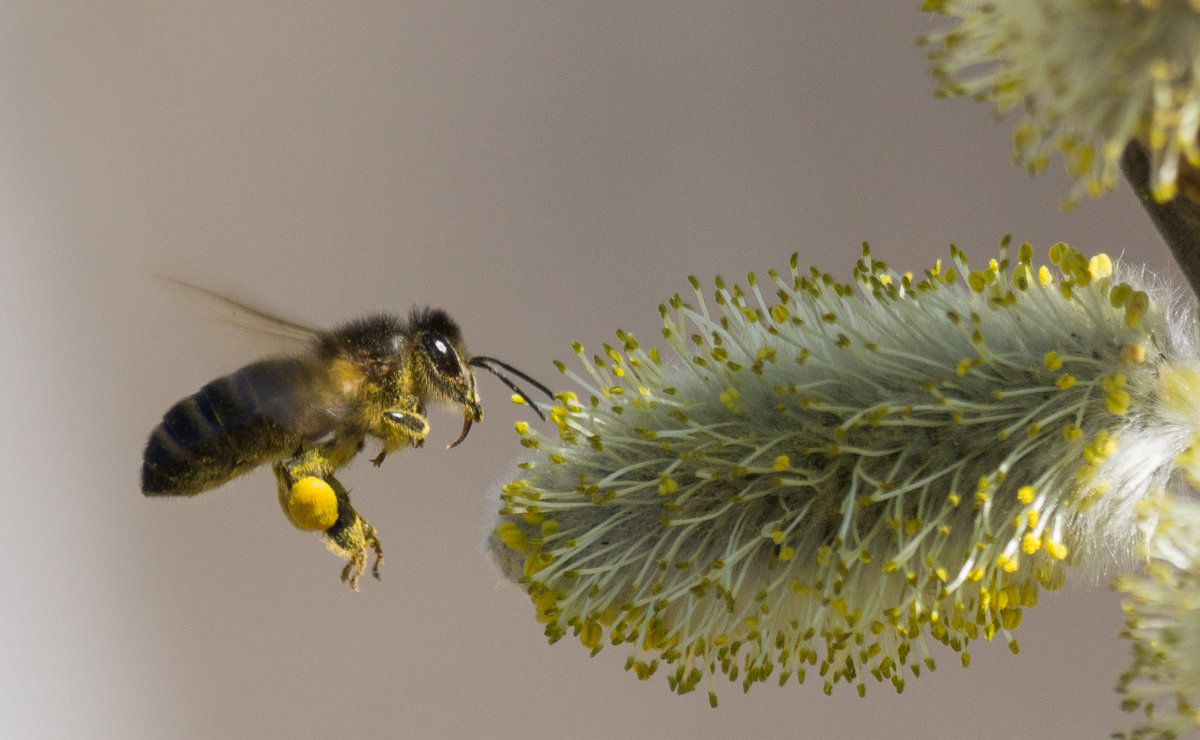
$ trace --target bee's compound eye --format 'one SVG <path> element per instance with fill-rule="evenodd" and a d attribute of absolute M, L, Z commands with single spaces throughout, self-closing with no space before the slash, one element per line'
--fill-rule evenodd
<path fill-rule="evenodd" d="M 446 339 L 438 335 L 431 335 L 421 339 L 426 353 L 439 375 L 448 379 L 461 378 L 463 370 L 456 351 Z"/>

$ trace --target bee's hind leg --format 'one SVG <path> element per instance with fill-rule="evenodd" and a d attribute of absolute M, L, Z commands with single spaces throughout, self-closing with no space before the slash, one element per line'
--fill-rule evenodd
<path fill-rule="evenodd" d="M 323 533 L 328 550 L 348 561 L 341 574 L 341 580 L 347 583 L 351 589 L 357 590 L 359 578 L 365 570 L 368 557 L 368 547 L 374 554 L 375 558 L 371 573 L 375 579 L 380 580 L 380 569 L 384 560 L 382 546 L 374 527 L 353 509 L 344 488 L 333 480 L 338 498 L 339 517 L 335 524 Z"/>
<path fill-rule="evenodd" d="M 347 562 L 340 579 L 357 591 L 359 577 L 365 571 L 369 548 L 376 556 L 371 575 L 378 579 L 383 558 L 382 547 L 376 531 L 351 505 L 347 489 L 332 475 L 332 467 L 319 451 L 310 450 L 289 460 L 276 463 L 273 467 L 277 480 L 280 505 L 290 522 L 299 529 L 310 531 L 322 531 L 327 548 Z"/>

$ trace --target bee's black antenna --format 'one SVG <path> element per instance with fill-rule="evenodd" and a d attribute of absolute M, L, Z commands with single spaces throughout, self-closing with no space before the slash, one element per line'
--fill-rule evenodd
<path fill-rule="evenodd" d="M 487 370 L 495 375 L 524 401 L 544 421 L 545 417 L 529 396 L 508 377 L 497 369 L 498 367 L 520 378 L 544 393 L 550 398 L 554 398 L 553 393 L 545 386 L 521 371 L 504 362 L 490 357 L 476 356 L 471 358 L 468 364 L 474 367 L 479 367 Z"/>

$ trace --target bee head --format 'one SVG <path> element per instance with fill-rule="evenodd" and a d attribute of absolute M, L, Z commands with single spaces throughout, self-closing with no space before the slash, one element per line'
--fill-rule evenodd
<path fill-rule="evenodd" d="M 412 332 L 423 367 L 426 382 L 425 387 L 432 396 L 464 408 L 464 421 L 459 437 L 446 448 L 454 448 L 465 439 L 473 423 L 482 420 L 483 416 L 476 388 L 475 367 L 484 368 L 495 375 L 526 402 L 540 418 L 546 418 L 533 402 L 501 369 L 517 376 L 552 398 L 552 392 L 540 383 L 508 364 L 490 357 L 469 357 L 457 325 L 443 311 L 427 309 L 413 314 L 411 321 Z"/>
<path fill-rule="evenodd" d="M 418 358 L 416 370 L 422 377 L 424 389 L 435 399 L 464 407 L 464 426 L 469 429 L 470 422 L 482 420 L 482 412 L 477 394 L 475 378 L 459 328 L 447 314 L 439 310 L 427 309 L 414 313 L 410 322 L 412 342 Z"/>

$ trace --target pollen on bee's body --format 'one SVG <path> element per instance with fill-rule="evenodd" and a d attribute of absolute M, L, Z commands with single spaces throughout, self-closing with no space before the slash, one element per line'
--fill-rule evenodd
<path fill-rule="evenodd" d="M 826 692 L 843 681 L 863 692 L 868 677 L 903 688 L 905 665 L 929 664 L 928 640 L 963 653 L 974 636 L 1011 636 L 1040 590 L 1060 588 L 1068 570 L 1137 542 L 1136 501 L 1200 455 L 1200 405 L 1187 390 L 1200 374 L 1168 371 L 1200 367 L 1195 338 L 1169 321 L 1170 293 L 1145 277 L 1059 243 L 1051 251 L 1052 267 L 1034 266 L 1029 244 L 1011 261 L 1005 246 L 984 269 L 972 271 L 961 249 L 925 273 L 895 273 L 865 248 L 847 285 L 818 270 L 767 273 L 773 283 L 718 284 L 714 313 L 693 278 L 694 303 L 675 297 L 661 308 L 667 348 L 642 350 L 627 332 L 591 362 L 577 343 L 583 373 L 561 368 L 593 401 L 545 406 L 556 430 L 546 437 L 528 425 L 519 429 L 524 444 L 540 452 L 522 464 L 521 479 L 503 488 L 503 513 L 489 545 L 505 574 L 527 588 L 551 642 L 571 633 L 593 653 L 606 645 L 629 645 L 631 668 L 641 677 L 665 668 L 670 688 L 684 694 L 723 674 L 747 687 L 772 677 L 802 680 L 817 663 Z M 551 529 L 530 523 L 529 512 L 554 520 Z"/>

